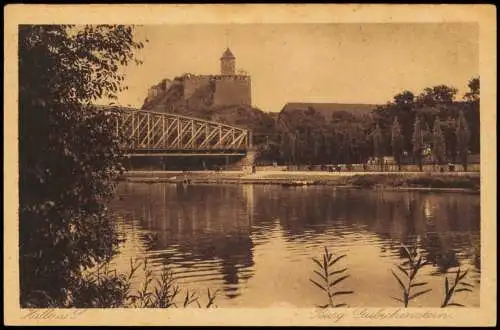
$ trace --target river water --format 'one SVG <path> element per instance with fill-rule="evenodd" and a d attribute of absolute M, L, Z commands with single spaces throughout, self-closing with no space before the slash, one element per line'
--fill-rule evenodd
<path fill-rule="evenodd" d="M 327 302 L 324 294 L 308 279 L 320 280 L 313 272 L 316 266 L 311 258 L 320 257 L 326 246 L 334 255 L 347 254 L 338 264 L 338 268 L 347 267 L 348 278 L 339 284 L 338 290 L 353 290 L 354 294 L 338 296 L 337 303 L 346 303 L 351 307 L 398 307 L 402 304 L 390 297 L 401 297 L 402 293 L 390 270 L 398 271 L 395 264 L 403 261 L 401 244 L 418 246 L 418 251 L 431 263 L 419 271 L 418 281 L 425 281 L 432 291 L 413 300 L 409 305 L 415 307 L 439 307 L 444 295 L 444 275 L 451 280 L 456 267 L 469 270 L 467 281 L 475 286 L 471 292 L 458 292 L 453 301 L 471 307 L 479 307 L 480 251 L 480 194 L 429 192 L 414 192 L 336 189 L 329 186 L 286 187 L 275 185 L 179 185 L 167 183 L 120 183 L 116 199 L 109 205 L 115 216 L 119 230 L 125 240 L 113 262 L 120 271 L 128 271 L 130 258 L 148 258 L 151 268 L 157 275 L 166 264 L 173 271 L 181 287 L 198 293 L 202 302 L 206 300 L 206 289 L 219 290 L 216 300 L 217 307 L 314 307 Z"/>

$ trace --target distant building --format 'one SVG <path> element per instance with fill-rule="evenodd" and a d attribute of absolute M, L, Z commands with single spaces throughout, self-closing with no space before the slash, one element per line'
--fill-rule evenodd
<path fill-rule="evenodd" d="M 378 106 L 373 104 L 362 104 L 340 103 L 331 103 L 297 102 L 290 102 L 285 104 L 281 111 L 282 113 L 292 111 L 308 111 L 309 109 L 313 109 L 317 112 L 322 114 L 326 118 L 331 118 L 332 114 L 336 112 L 347 112 L 356 115 L 360 115 L 369 114 Z"/>
<path fill-rule="evenodd" d="M 161 83 L 152 87 L 148 93 L 148 98 L 150 99 L 155 97 L 161 93 L 166 93 L 170 87 L 181 85 L 183 98 L 187 100 L 197 93 L 201 95 L 213 94 L 212 106 L 237 105 L 251 105 L 251 80 L 250 76 L 240 69 L 236 75 L 236 58 L 229 48 L 227 48 L 220 59 L 220 75 L 201 75 L 185 74 L 179 80 L 172 82 L 169 80 L 165 80 Z"/>

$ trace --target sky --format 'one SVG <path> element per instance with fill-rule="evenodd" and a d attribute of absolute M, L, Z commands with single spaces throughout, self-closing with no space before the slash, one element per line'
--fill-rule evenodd
<path fill-rule="evenodd" d="M 149 88 L 165 78 L 171 79 L 184 73 L 201 74 L 218 74 L 220 70 L 220 57 L 228 46 L 236 57 L 236 69 L 248 72 L 252 80 L 252 104 L 265 111 L 279 112 L 287 102 L 325 102 L 382 104 L 392 99 L 394 95 L 407 89 L 418 95 L 424 88 L 440 84 L 450 85 L 458 88 L 460 97 L 466 92 L 468 81 L 479 74 L 478 34 L 480 28 L 474 23 L 324 23 L 320 24 L 257 24 L 149 25 L 136 27 L 135 36 L 141 40 L 149 40 L 137 55 L 144 63 L 139 66 L 131 65 L 125 68 L 126 80 L 129 89 L 119 95 L 118 103 L 125 106 L 141 107 Z"/>

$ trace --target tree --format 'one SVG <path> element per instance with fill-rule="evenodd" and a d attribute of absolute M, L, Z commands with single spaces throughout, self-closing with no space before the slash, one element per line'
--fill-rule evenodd
<path fill-rule="evenodd" d="M 419 117 L 417 116 L 415 120 L 413 128 L 412 141 L 412 149 L 414 158 L 418 165 L 421 172 L 423 170 L 422 166 L 423 166 L 422 162 L 424 143 L 424 133 L 423 131 L 421 122 Z"/>
<path fill-rule="evenodd" d="M 114 183 L 122 168 L 120 162 L 120 145 L 123 141 L 115 133 L 115 114 L 92 106 L 93 101 L 105 97 L 116 100 L 116 92 L 125 89 L 122 85 L 124 77 L 119 68 L 133 61 L 139 64 L 134 52 L 143 47 L 142 43 L 133 40 L 133 28 L 128 26 L 110 26 L 21 25 L 19 29 L 19 111 L 20 245 L 19 249 L 20 269 L 21 307 L 63 306 L 71 291 L 71 285 L 80 278 L 83 269 L 94 266 L 112 255 L 118 241 L 113 223 L 108 218 L 104 202 L 113 194 Z"/>
<path fill-rule="evenodd" d="M 458 160 L 461 162 L 464 168 L 464 171 L 467 171 L 468 159 L 469 152 L 470 132 L 469 127 L 465 118 L 463 111 L 460 111 L 458 117 L 456 130 L 456 134 L 457 144 L 456 142 Z"/>
<path fill-rule="evenodd" d="M 453 118 L 448 118 L 447 120 L 443 121 L 440 120 L 441 128 L 444 136 L 446 149 L 446 158 L 451 161 L 455 161 L 457 153 L 456 144 L 456 120 Z"/>
<path fill-rule="evenodd" d="M 289 134 L 280 128 L 280 149 L 279 147 L 280 155 L 280 159 L 286 164 L 290 164 L 291 162 L 291 158 L 292 142 L 290 137 Z"/>
<path fill-rule="evenodd" d="M 466 120 L 469 126 L 471 135 L 470 145 L 469 146 L 472 153 L 480 153 L 480 86 L 480 77 L 470 79 L 468 84 L 469 90 L 464 96 L 464 99 L 467 101 L 462 106 Z"/>
<path fill-rule="evenodd" d="M 374 152 L 374 155 L 377 159 L 379 163 L 381 169 L 382 169 L 382 165 L 383 151 L 384 153 L 383 146 L 384 142 L 383 137 L 383 135 L 380 127 L 378 123 L 377 123 L 372 135 Z"/>
<path fill-rule="evenodd" d="M 402 157 L 404 150 L 404 138 L 401 132 L 401 128 L 399 124 L 398 119 L 399 118 L 395 117 L 392 127 L 391 132 L 391 146 L 393 155 L 395 160 L 398 165 L 399 170 L 401 170 L 401 163 Z"/>
<path fill-rule="evenodd" d="M 394 96 L 393 101 L 394 104 L 399 105 L 411 105 L 414 103 L 415 95 L 410 91 L 406 90 Z"/>
<path fill-rule="evenodd" d="M 371 154 L 371 147 L 372 141 L 366 138 L 370 128 L 371 124 L 369 117 L 361 116 L 357 116 L 345 111 L 337 111 L 332 113 L 327 129 L 330 133 L 326 145 L 332 149 L 330 160 L 336 163 L 350 164 L 364 162 Z"/>
<path fill-rule="evenodd" d="M 464 96 L 465 100 L 473 102 L 474 101 L 478 101 L 480 98 L 480 78 L 478 77 L 476 78 L 472 78 L 469 82 L 468 84 L 469 90 Z"/>
<path fill-rule="evenodd" d="M 414 120 L 416 103 L 415 102 L 415 95 L 410 91 L 406 90 L 395 95 L 392 101 L 382 106 L 377 106 L 373 112 L 375 121 L 379 123 L 383 133 L 391 137 L 391 128 L 395 118 L 397 117 L 401 129 L 401 133 L 403 137 L 404 145 L 403 149 L 407 150 L 411 148 L 411 137 L 412 127 Z M 390 144 L 390 141 L 386 142 Z"/>
<path fill-rule="evenodd" d="M 417 99 L 418 103 L 429 106 L 433 106 L 441 103 L 448 104 L 452 104 L 458 91 L 455 87 L 448 86 L 444 85 L 438 85 L 430 88 L 425 88 L 423 92 L 419 96 Z"/>
<path fill-rule="evenodd" d="M 442 131 L 441 127 L 441 123 L 439 117 L 436 117 L 433 127 L 432 142 L 432 149 L 434 157 L 440 165 L 444 164 L 446 161 L 446 151 L 445 138 Z"/>

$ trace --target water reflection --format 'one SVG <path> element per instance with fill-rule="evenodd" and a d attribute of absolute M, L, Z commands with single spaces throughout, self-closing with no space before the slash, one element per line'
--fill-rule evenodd
<path fill-rule="evenodd" d="M 210 186 L 152 185 L 124 185 L 120 199 L 113 204 L 113 208 L 125 214 L 125 222 L 140 218 L 142 229 L 147 230 L 145 254 L 154 252 L 154 262 L 173 266 L 183 270 L 179 278 L 210 279 L 221 277 L 225 284 L 223 288 L 227 296 L 233 298 L 239 295 L 238 289 L 240 281 L 244 281 L 251 276 L 253 263 L 253 243 L 250 236 L 251 216 L 247 209 L 247 203 L 243 198 L 235 198 L 231 191 L 226 189 L 214 189 Z"/>
<path fill-rule="evenodd" d="M 444 273 L 450 268 L 458 266 L 456 250 L 469 250 L 463 239 L 475 240 L 475 244 L 479 244 L 479 197 L 474 195 L 387 192 L 355 191 L 346 191 L 328 194 L 323 187 L 315 188 L 308 187 L 307 190 L 290 188 L 286 190 L 271 189 L 257 196 L 257 209 L 260 210 L 259 218 L 267 219 L 280 218 L 288 240 L 299 240 L 305 236 L 322 234 L 333 227 L 339 230 L 338 237 L 347 232 L 366 232 L 375 234 L 384 242 L 380 247 L 382 252 L 391 251 L 402 258 L 405 254 L 399 250 L 400 243 L 410 246 L 418 245 L 430 261 L 439 267 L 438 271 Z M 417 242 L 418 237 L 423 238 Z"/>
<path fill-rule="evenodd" d="M 111 206 L 120 217 L 123 229 L 131 239 L 122 247 L 121 257 L 146 256 L 152 258 L 155 265 L 167 264 L 174 267 L 179 279 L 192 284 L 198 282 L 222 287 L 227 299 L 256 305 L 253 291 L 262 290 L 265 281 L 282 281 L 282 278 L 273 278 L 271 270 L 274 266 L 281 266 L 284 275 L 295 279 L 295 283 L 300 283 L 310 269 L 310 259 L 324 244 L 349 253 L 352 268 L 361 270 L 383 278 L 384 273 L 379 264 L 389 265 L 405 257 L 400 248 L 401 243 L 410 246 L 416 245 L 432 264 L 432 271 L 429 276 L 442 274 L 459 265 L 467 265 L 475 269 L 475 278 L 478 283 L 480 270 L 479 225 L 479 195 L 411 192 L 394 192 L 347 190 L 336 190 L 329 187 L 287 187 L 256 185 L 188 185 L 123 183 L 119 188 L 119 197 Z M 274 295 L 284 299 L 303 299 L 312 289 L 304 286 L 296 289 L 297 298 L 273 286 Z M 356 286 L 364 286 L 363 279 L 358 278 Z M 369 258 L 362 253 L 374 253 L 374 258 Z M 296 267 L 301 271 L 292 272 L 287 269 Z M 264 274 L 255 278 L 256 272 Z"/>

